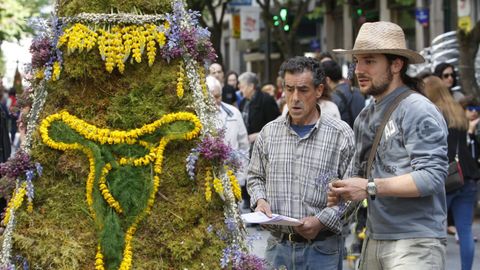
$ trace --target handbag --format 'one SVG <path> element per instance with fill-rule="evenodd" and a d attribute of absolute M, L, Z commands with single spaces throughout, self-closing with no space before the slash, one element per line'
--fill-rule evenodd
<path fill-rule="evenodd" d="M 458 158 L 458 139 L 457 141 L 456 153 L 455 157 L 453 161 L 449 163 L 448 169 L 448 173 L 447 177 L 445 181 L 445 189 L 447 193 L 455 190 L 463 186 L 464 184 L 464 179 L 463 174 Z"/>

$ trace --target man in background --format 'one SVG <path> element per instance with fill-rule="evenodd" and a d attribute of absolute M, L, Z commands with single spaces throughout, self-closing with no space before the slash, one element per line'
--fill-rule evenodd
<path fill-rule="evenodd" d="M 364 96 L 360 93 L 359 89 L 352 86 L 346 82 L 342 76 L 342 71 L 340 65 L 333 60 L 330 60 L 322 62 L 322 66 L 324 70 L 326 77 L 326 83 L 329 88 L 333 91 L 332 97 L 332 101 L 336 104 L 338 108 L 340 113 L 341 119 L 349 124 L 349 126 L 353 128 L 353 124 L 356 118 L 361 111 L 365 106 L 365 100 Z"/>
<path fill-rule="evenodd" d="M 210 75 L 217 79 L 220 83 L 222 87 L 222 101 L 227 104 L 234 105 L 236 101 L 236 89 L 230 85 L 226 84 L 224 84 L 224 73 L 222 65 L 218 63 L 213 63 L 209 68 L 209 75 Z"/>

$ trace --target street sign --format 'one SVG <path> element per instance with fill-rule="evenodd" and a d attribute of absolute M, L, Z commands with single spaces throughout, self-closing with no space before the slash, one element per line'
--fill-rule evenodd
<path fill-rule="evenodd" d="M 416 20 L 425 27 L 428 26 L 429 22 L 429 9 L 427 8 L 416 8 L 415 10 Z"/>
<path fill-rule="evenodd" d="M 251 6 L 252 4 L 252 0 L 231 0 L 228 4 L 228 5 L 233 6 Z"/>
<path fill-rule="evenodd" d="M 458 18 L 458 27 L 468 33 L 472 28 L 472 21 L 470 16 L 463 16 Z"/>

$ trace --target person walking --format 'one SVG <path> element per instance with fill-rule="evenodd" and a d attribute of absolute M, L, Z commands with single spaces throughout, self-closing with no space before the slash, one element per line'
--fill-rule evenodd
<path fill-rule="evenodd" d="M 472 230 L 472 225 L 477 186 L 476 183 L 480 177 L 480 172 L 476 161 L 478 157 L 478 143 L 475 137 L 475 130 L 479 120 L 468 121 L 466 114 L 462 107 L 454 100 L 448 89 L 443 83 L 441 79 L 435 76 L 430 76 L 424 79 L 425 84 L 424 91 L 425 95 L 438 107 L 444 116 L 448 124 L 448 151 L 449 163 L 458 158 L 464 179 L 464 186 L 456 190 L 447 193 L 447 209 L 451 211 L 457 230 L 460 248 L 460 255 L 462 270 L 472 270 L 475 248 L 474 240 Z"/>
<path fill-rule="evenodd" d="M 383 22 L 364 23 L 360 29 L 352 50 L 337 49 L 332 51 L 345 54 L 353 54 L 355 65 L 355 72 L 361 93 L 373 96 L 374 102 L 368 105 L 359 115 L 354 125 L 356 151 L 352 163 L 354 177 L 331 183 L 328 200 L 330 205 L 335 205 L 343 200 L 358 201 L 368 198 L 367 236 L 363 244 L 360 269 L 368 270 L 385 269 L 392 270 L 431 269 L 445 269 L 446 235 L 446 199 L 444 183 L 447 173 L 448 162 L 447 153 L 447 126 L 441 113 L 427 98 L 418 93 L 421 88 L 421 80 L 409 77 L 406 73 L 409 64 L 423 63 L 424 59 L 420 54 L 406 48 L 406 41 L 402 28 L 395 23 Z"/>
<path fill-rule="evenodd" d="M 324 69 L 326 76 L 326 81 L 327 85 L 333 92 L 332 96 L 332 100 L 337 106 L 340 113 L 341 119 L 349 124 L 349 126 L 353 128 L 353 124 L 356 118 L 361 111 L 365 106 L 365 98 L 360 92 L 358 88 L 352 86 L 343 79 L 341 68 L 339 64 L 332 60 L 322 62 L 322 68 Z"/>
<path fill-rule="evenodd" d="M 349 173 L 348 166 L 354 153 L 353 132 L 346 123 L 322 112 L 318 103 L 324 89 L 325 77 L 318 60 L 305 57 L 295 57 L 285 61 L 280 68 L 280 74 L 284 81 L 284 89 L 289 110 L 287 116 L 282 116 L 266 125 L 258 135 L 254 145 L 247 176 L 247 188 L 250 195 L 252 208 L 269 216 L 275 213 L 299 219 L 303 224 L 295 227 L 285 226 L 268 227 L 271 234 L 268 240 L 265 256 L 274 269 L 308 269 L 337 270 L 341 260 L 342 238 L 340 234 L 342 213 L 337 207 L 327 207 L 327 187 L 330 179 L 348 177 Z"/>

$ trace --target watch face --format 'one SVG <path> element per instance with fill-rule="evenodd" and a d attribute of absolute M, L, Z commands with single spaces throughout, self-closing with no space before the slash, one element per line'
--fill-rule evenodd
<path fill-rule="evenodd" d="M 369 182 L 367 185 L 367 191 L 369 195 L 376 195 L 376 186 L 374 182 Z"/>

